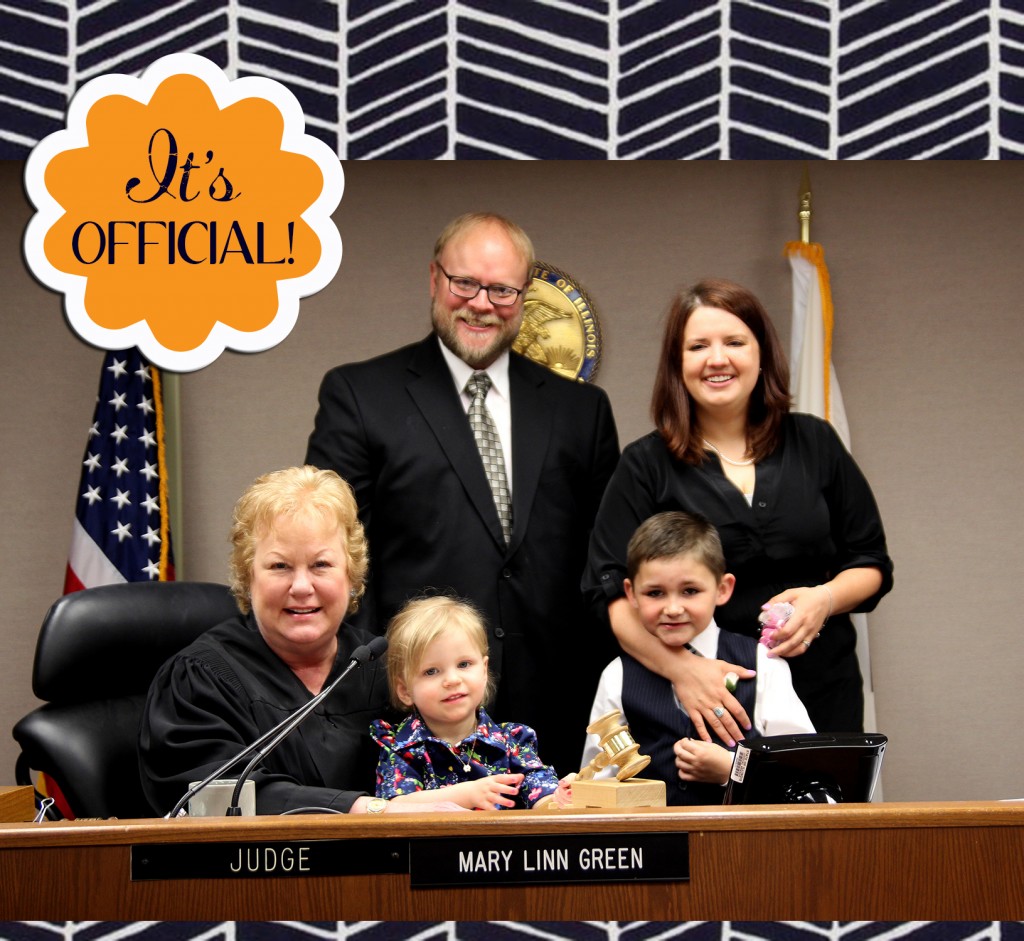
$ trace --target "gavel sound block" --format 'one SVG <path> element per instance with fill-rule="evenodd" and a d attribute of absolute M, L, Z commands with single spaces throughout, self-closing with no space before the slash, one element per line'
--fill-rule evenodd
<path fill-rule="evenodd" d="M 639 754 L 639 746 L 632 737 L 618 710 L 613 710 L 589 725 L 586 730 L 600 738 L 600 750 L 587 766 L 583 768 L 572 782 L 572 807 L 618 808 L 639 807 L 666 807 L 666 789 L 663 781 L 634 777 L 650 763 L 650 757 Z M 613 766 L 618 769 L 614 778 L 593 779 L 596 773 Z"/>

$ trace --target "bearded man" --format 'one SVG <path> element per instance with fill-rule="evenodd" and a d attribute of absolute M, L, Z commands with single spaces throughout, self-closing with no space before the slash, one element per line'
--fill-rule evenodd
<path fill-rule="evenodd" d="M 451 221 L 438 238 L 429 267 L 433 331 L 424 340 L 368 361 L 335 367 L 324 376 L 305 462 L 336 471 L 354 487 L 370 547 L 371 570 L 360 617 L 380 634 L 405 601 L 424 592 L 450 592 L 475 604 L 486 621 L 497 696 L 488 711 L 496 720 L 521 722 L 536 729 L 541 752 L 561 775 L 579 769 L 589 708 L 601 670 L 615 652 L 609 630 L 594 620 L 581 599 L 580 584 L 596 510 L 620 454 L 615 424 L 606 394 L 595 386 L 568 380 L 511 351 L 520 326 L 534 255 L 531 240 L 519 226 L 497 214 L 470 213 Z"/>

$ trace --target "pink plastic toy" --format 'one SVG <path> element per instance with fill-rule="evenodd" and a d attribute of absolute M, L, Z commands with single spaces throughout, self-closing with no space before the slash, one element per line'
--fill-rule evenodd
<path fill-rule="evenodd" d="M 793 604 L 786 602 L 771 604 L 762 605 L 762 611 L 757 619 L 762 626 L 759 642 L 770 649 L 775 646 L 774 635 L 788 620 L 794 612 Z"/>

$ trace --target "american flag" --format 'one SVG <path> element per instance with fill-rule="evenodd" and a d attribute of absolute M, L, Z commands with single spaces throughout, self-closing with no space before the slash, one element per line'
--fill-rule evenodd
<path fill-rule="evenodd" d="M 106 353 L 93 420 L 86 444 L 65 581 L 65 593 L 117 582 L 175 579 L 167 509 L 167 479 L 165 463 L 163 412 L 159 372 L 134 349 Z"/>

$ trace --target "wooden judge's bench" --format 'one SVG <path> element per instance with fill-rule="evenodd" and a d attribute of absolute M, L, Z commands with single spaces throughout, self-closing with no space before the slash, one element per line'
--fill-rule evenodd
<path fill-rule="evenodd" d="M 658 809 L 611 811 L 432 814 L 387 813 L 378 817 L 327 815 L 246 818 L 0 823 L 0 914 L 4 920 L 315 920 L 517 921 L 580 920 L 1024 920 L 1024 802 L 957 802 Z"/>

